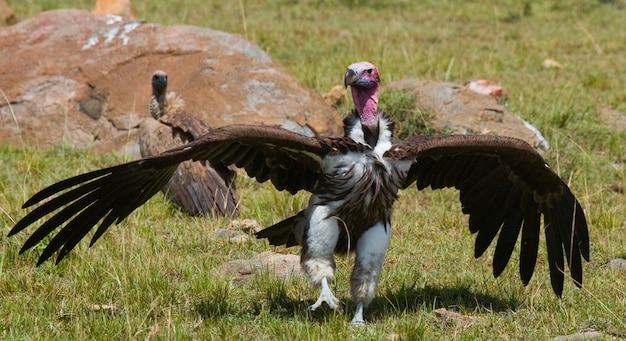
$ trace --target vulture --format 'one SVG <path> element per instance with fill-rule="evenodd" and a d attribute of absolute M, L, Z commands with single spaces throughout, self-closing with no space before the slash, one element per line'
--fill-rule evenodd
<path fill-rule="evenodd" d="M 220 163 L 212 163 L 206 160 L 194 162 L 190 160 L 181 163 L 162 190 L 174 203 L 184 211 L 194 216 L 211 215 L 233 217 L 238 215 L 238 202 L 234 180 L 236 174 L 234 170 Z M 148 157 L 157 155 L 165 151 L 191 142 L 210 131 L 210 127 L 203 121 L 187 114 L 184 101 L 173 92 L 167 92 L 168 76 L 164 71 L 157 71 L 151 76 L 152 94 L 149 107 L 151 115 L 154 119 L 143 119 L 138 133 L 141 156 Z"/>
<path fill-rule="evenodd" d="M 312 193 L 307 207 L 295 215 L 257 233 L 257 238 L 267 238 L 272 245 L 301 245 L 301 266 L 312 284 L 321 289 L 319 299 L 309 308 L 314 310 L 324 302 L 334 310 L 341 305 L 329 286 L 335 278 L 334 254 L 354 251 L 356 255 L 350 282 L 351 297 L 356 306 L 352 324 L 364 325 L 364 310 L 374 298 L 391 233 L 390 219 L 398 191 L 415 184 L 418 189 L 452 187 L 458 189 L 463 212 L 469 215 L 469 230 L 476 234 L 474 257 L 480 257 L 496 237 L 493 272 L 496 277 L 504 270 L 521 234 L 519 273 L 524 286 L 530 281 L 536 264 L 542 216 L 552 288 L 558 297 L 562 296 L 566 260 L 575 285 L 582 286 L 582 258 L 589 261 L 589 239 L 587 223 L 581 206 L 566 184 L 531 146 L 519 139 L 494 136 L 422 135 L 403 141 L 392 141 L 393 121 L 378 109 L 380 75 L 377 67 L 367 61 L 349 65 L 344 77 L 345 86 L 351 88 L 355 109 L 344 121 L 344 137 L 309 137 L 276 127 L 249 125 L 231 125 L 215 129 L 187 144 L 167 151 L 159 155 L 71 177 L 41 190 L 24 203 L 24 207 L 37 206 L 14 226 L 8 235 L 14 235 L 48 214 L 56 212 L 38 227 L 21 248 L 20 253 L 32 248 L 61 226 L 44 248 L 37 264 L 41 264 L 56 253 L 56 262 L 61 261 L 94 226 L 99 225 L 91 239 L 91 245 L 114 223 L 119 223 L 166 184 L 181 162 L 192 159 L 236 165 L 260 182 L 270 181 L 278 189 L 294 193 L 302 189 Z"/>

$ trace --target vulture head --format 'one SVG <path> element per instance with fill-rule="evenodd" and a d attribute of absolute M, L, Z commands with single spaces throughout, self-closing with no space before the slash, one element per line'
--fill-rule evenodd
<path fill-rule="evenodd" d="M 152 86 L 152 97 L 150 103 L 150 111 L 153 117 L 158 120 L 163 114 L 165 110 L 165 101 L 168 82 L 168 78 L 167 74 L 163 71 L 155 71 L 152 76 L 151 84 Z"/>
<path fill-rule="evenodd" d="M 376 66 L 368 62 L 358 62 L 349 65 L 344 77 L 344 86 L 351 86 L 351 91 L 356 110 L 360 117 L 363 125 L 371 127 L 377 126 L 378 122 L 377 118 L 378 98 L 380 79 L 379 71 Z"/>

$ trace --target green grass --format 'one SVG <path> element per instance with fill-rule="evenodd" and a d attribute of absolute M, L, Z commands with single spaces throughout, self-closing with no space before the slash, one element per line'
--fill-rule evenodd
<path fill-rule="evenodd" d="M 473 259 L 473 240 L 454 191 L 403 191 L 393 216 L 393 235 L 377 296 L 367 313 L 368 327 L 359 330 L 348 326 L 353 307 L 344 312 L 306 311 L 318 293 L 303 280 L 281 282 L 263 275 L 242 286 L 230 287 L 228 280 L 215 275 L 214 269 L 230 259 L 247 258 L 272 248 L 254 238 L 242 245 L 210 240 L 210 232 L 228 226 L 228 220 L 190 218 L 176 211 L 160 194 L 102 237 L 90 250 L 84 241 L 58 266 L 47 264 L 34 268 L 40 247 L 19 257 L 17 253 L 27 234 L 6 239 L 6 233 L 25 212 L 19 205 L 40 188 L 69 176 L 124 161 L 118 157 L 97 155 L 60 146 L 52 149 L 0 147 L 0 339 L 260 339 L 404 340 L 423 339 L 545 339 L 594 327 L 609 338 L 626 338 L 626 271 L 609 271 L 602 265 L 612 258 L 626 257 L 626 194 L 610 190 L 611 185 L 626 183 L 626 132 L 608 129 L 597 118 L 597 105 L 605 105 L 626 113 L 626 11 L 610 1 L 554 1 L 519 3 L 515 1 L 298 1 L 135 1 L 136 16 L 152 22 L 203 26 L 247 36 L 308 87 L 321 94 L 340 82 L 346 66 L 356 60 L 370 60 L 381 68 L 383 84 L 408 77 L 463 82 L 477 77 L 498 81 L 509 93 L 508 107 L 541 130 L 552 148 L 544 155 L 561 176 L 567 179 L 586 211 L 590 225 L 592 261 L 584 265 L 584 289 L 577 289 L 568 281 L 562 300 L 551 292 L 543 243 L 533 281 L 524 289 L 518 278 L 516 257 L 497 280 L 490 273 L 492 250 L 480 259 Z M 298 211 L 307 201 L 306 193 L 293 197 L 240 177 L 242 215 L 266 226 Z M 405 134 L 424 130 L 425 116 L 410 106 L 405 93 L 383 92 L 380 104 L 400 120 Z M 18 17 L 25 18 L 44 10 L 72 7 L 90 9 L 92 1 L 8 0 Z M 353 257 L 338 258 L 337 296 L 349 302 L 349 280 Z M 468 327 L 445 322 L 433 312 L 441 307 L 483 319 Z M 544 69 L 541 63 L 547 57 L 561 62 L 563 69 Z M 109 305 L 115 309 L 96 309 L 93 305 Z M 298 253 L 297 247 L 276 251 Z"/>

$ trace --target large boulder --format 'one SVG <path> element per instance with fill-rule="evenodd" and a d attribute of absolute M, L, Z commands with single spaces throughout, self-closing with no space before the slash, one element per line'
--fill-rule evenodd
<path fill-rule="evenodd" d="M 479 93 L 464 86 L 458 84 L 446 82 L 409 79 L 392 83 L 388 88 L 397 89 L 406 89 L 414 92 L 417 108 L 433 116 L 429 123 L 436 131 L 445 131 L 457 134 L 487 134 L 516 137 L 524 140 L 537 149 L 544 150 L 549 148 L 548 143 L 537 129 L 501 105 L 491 96 Z"/>
<path fill-rule="evenodd" d="M 214 127 L 236 123 L 262 124 L 280 126 L 308 134 L 340 134 L 341 116 L 319 96 L 305 87 L 259 48 L 238 36 L 214 30 L 182 25 L 165 26 L 76 10 L 58 10 L 43 13 L 12 26 L 0 29 L 0 143 L 52 146 L 61 143 L 107 152 L 136 144 L 135 132 L 141 118 L 149 116 L 148 109 L 151 73 L 159 68 L 170 75 L 168 89 L 177 92 L 186 102 L 188 109 Z"/>

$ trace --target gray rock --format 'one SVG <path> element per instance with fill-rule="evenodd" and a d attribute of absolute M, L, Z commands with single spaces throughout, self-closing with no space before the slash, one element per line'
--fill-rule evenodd
<path fill-rule="evenodd" d="M 622 269 L 626 269 L 626 259 L 621 258 L 611 259 L 608 263 L 605 264 L 606 269 L 607 268 L 613 270 Z"/>
<path fill-rule="evenodd" d="M 393 82 L 388 88 L 397 89 L 405 89 L 414 91 L 417 108 L 433 116 L 430 123 L 436 131 L 447 131 L 457 134 L 487 134 L 516 137 L 524 140 L 537 149 L 546 150 L 550 146 L 537 129 L 501 105 L 491 96 L 477 93 L 464 86 L 448 82 L 428 81 L 410 79 Z"/>
<path fill-rule="evenodd" d="M 229 230 L 223 229 L 218 229 L 211 234 L 211 239 L 216 240 L 227 240 L 231 242 L 238 243 L 243 243 L 247 242 L 249 238 L 248 235 L 240 231 Z"/>
<path fill-rule="evenodd" d="M 568 335 L 561 336 L 557 336 L 551 340 L 557 341 L 561 341 L 584 340 L 590 340 L 603 337 L 604 336 L 601 332 L 593 330 L 587 330 L 585 331 L 576 333 Z"/>

